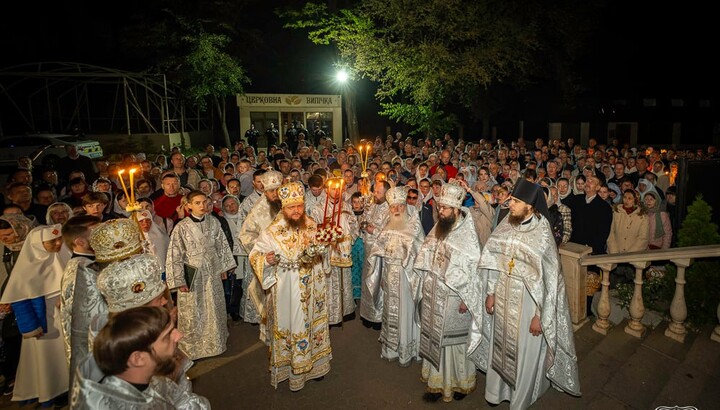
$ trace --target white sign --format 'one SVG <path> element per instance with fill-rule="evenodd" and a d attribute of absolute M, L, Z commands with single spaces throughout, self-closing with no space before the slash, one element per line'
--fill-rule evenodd
<path fill-rule="evenodd" d="M 239 97 L 239 106 L 242 107 L 329 107 L 341 107 L 341 95 L 313 95 L 273 94 L 247 94 Z"/>

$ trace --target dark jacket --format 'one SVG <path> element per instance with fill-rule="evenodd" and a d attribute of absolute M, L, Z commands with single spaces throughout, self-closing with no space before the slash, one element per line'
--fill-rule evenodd
<path fill-rule="evenodd" d="M 572 230 L 570 241 L 576 243 L 589 246 L 593 249 L 593 254 L 606 254 L 606 245 L 612 223 L 612 207 L 597 194 L 590 203 L 586 203 L 585 195 L 578 195 L 573 197 L 567 202 L 571 210 Z"/>

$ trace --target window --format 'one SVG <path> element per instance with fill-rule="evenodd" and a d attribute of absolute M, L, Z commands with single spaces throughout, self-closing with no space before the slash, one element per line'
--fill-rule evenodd
<path fill-rule="evenodd" d="M 322 131 L 324 131 L 327 137 L 332 138 L 333 136 L 333 112 L 307 112 L 306 115 L 306 122 L 308 130 L 312 134 L 314 131 L 316 126 L 319 126 Z"/>

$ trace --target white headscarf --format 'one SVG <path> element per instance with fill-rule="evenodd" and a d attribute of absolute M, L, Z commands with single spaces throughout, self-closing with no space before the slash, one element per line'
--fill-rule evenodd
<path fill-rule="evenodd" d="M 59 252 L 49 252 L 43 247 L 43 242 L 61 237 L 61 224 L 41 226 L 30 231 L 23 245 L 7 284 L 0 303 L 6 304 L 44 296 L 54 296 L 60 293 L 61 281 L 65 264 L 62 260 Z"/>
<path fill-rule="evenodd" d="M 20 251 L 29 233 L 34 227 L 32 220 L 23 215 L 17 214 L 9 214 L 7 215 L 0 216 L 0 219 L 5 220 L 11 227 L 17 237 L 17 242 L 4 246 L 14 252 Z"/>
<path fill-rule="evenodd" d="M 430 179 L 429 170 L 429 166 L 423 175 L 420 172 L 420 164 L 418 164 L 415 175 L 416 179 L 418 182 L 418 184 L 420 180 L 425 179 L 425 178 Z"/>
<path fill-rule="evenodd" d="M 74 214 L 71 207 L 66 203 L 62 202 L 54 202 L 54 203 L 48 206 L 48 209 L 46 213 L 46 220 L 48 225 L 51 225 L 56 223 L 57 222 L 53 220 L 51 216 L 51 212 L 54 208 L 61 207 L 65 208 L 68 212 L 68 219 L 73 218 Z"/>
<path fill-rule="evenodd" d="M 240 224 L 242 223 L 241 214 L 239 210 L 240 202 L 238 198 L 229 194 L 222 198 L 222 203 L 221 207 L 223 212 L 223 217 L 227 220 L 234 239 L 236 238 L 233 244 L 233 254 L 237 255 L 240 254 L 240 249 L 239 242 L 237 239 L 237 237 L 241 227 Z M 236 201 L 238 205 L 238 211 L 234 215 L 230 214 L 226 211 L 225 205 L 227 201 Z"/>
<path fill-rule="evenodd" d="M 470 187 L 473 187 L 477 181 L 477 168 L 473 165 L 467 165 L 467 166 L 460 169 L 460 172 L 463 172 L 465 179 Z"/>
<path fill-rule="evenodd" d="M 114 195 L 113 203 L 113 207 L 112 211 L 118 215 L 120 215 L 124 217 L 130 217 L 130 213 L 122 206 L 118 203 L 120 199 L 125 197 L 125 194 L 121 192 L 120 194 Z"/>
<path fill-rule="evenodd" d="M 160 229 L 155 221 L 151 212 L 147 210 L 143 210 L 137 213 L 137 221 L 139 222 L 148 218 L 151 222 L 151 226 L 149 232 L 143 232 L 146 238 L 147 252 L 155 256 L 157 259 L 164 272 L 166 260 L 170 239 L 168 235 Z"/>
<path fill-rule="evenodd" d="M 657 194 L 657 190 L 653 184 L 648 180 L 644 178 L 640 178 L 638 182 L 638 189 L 637 189 L 640 193 L 640 197 L 641 201 L 645 201 L 644 200 L 645 195 L 649 192 L 655 192 L 656 196 L 656 198 L 659 198 L 659 195 Z M 644 185 L 646 189 L 644 191 L 640 192 L 640 189 L 639 189 L 641 185 Z"/>

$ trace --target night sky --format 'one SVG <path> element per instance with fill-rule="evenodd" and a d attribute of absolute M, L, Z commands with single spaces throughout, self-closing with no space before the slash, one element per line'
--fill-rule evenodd
<path fill-rule="evenodd" d="M 619 98 L 713 98 L 719 94 L 713 61 L 718 35 L 712 30 L 714 14 L 705 5 L 703 10 L 683 3 L 660 9 L 655 6 L 640 6 L 628 1 L 608 0 L 598 29 L 588 46 L 588 55 L 583 61 L 583 74 L 589 83 L 591 95 L 604 100 Z M 119 69 L 138 70 L 143 63 L 119 55 L 116 37 L 132 9 L 142 6 L 143 2 L 131 0 L 123 2 L 53 2 L 41 5 L 36 2 L 13 3 L 11 12 L 7 1 L 3 3 L 0 50 L 2 57 L 0 67 L 44 61 L 78 62 Z M 338 93 L 330 80 L 335 54 L 331 47 L 314 46 L 302 32 L 284 29 L 272 10 L 290 0 L 251 0 L 244 16 L 239 16 L 248 26 L 263 30 L 263 43 L 252 45 L 252 56 L 241 62 L 252 81 L 246 92 L 318 93 Z M 388 120 L 376 121 L 377 104 L 373 100 L 374 86 L 367 80 L 358 83 L 358 107 L 361 123 L 371 123 L 375 127 Z"/>

